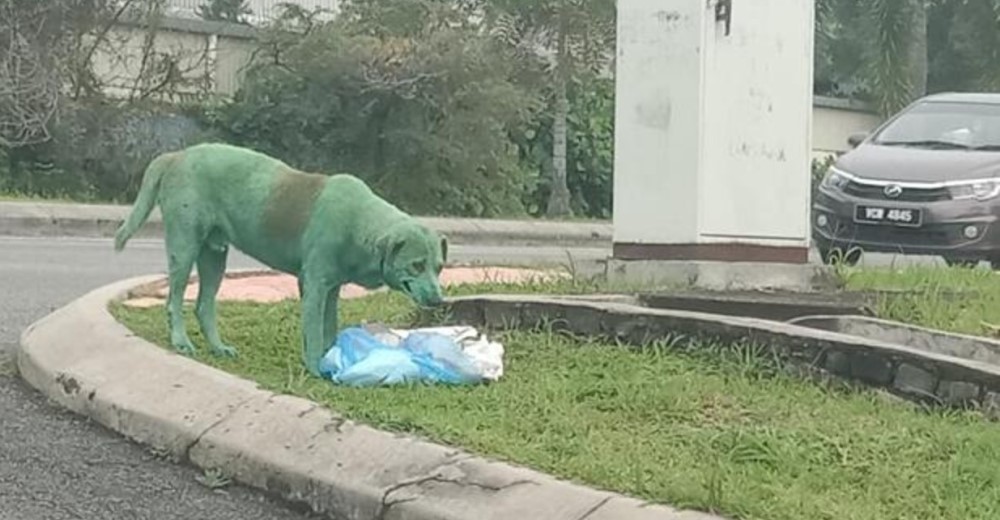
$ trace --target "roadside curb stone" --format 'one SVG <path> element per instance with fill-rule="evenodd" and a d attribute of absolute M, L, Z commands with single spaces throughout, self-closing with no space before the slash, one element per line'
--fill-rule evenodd
<path fill-rule="evenodd" d="M 52 400 L 135 441 L 161 449 L 202 468 L 219 470 L 246 485 L 263 489 L 337 519 L 366 520 L 523 520 L 529 518 L 560 520 L 721 520 L 716 516 L 657 505 L 559 480 L 543 473 L 490 460 L 416 438 L 384 432 L 348 420 L 306 399 L 267 392 L 253 383 L 155 346 L 135 336 L 109 313 L 107 304 L 127 298 L 132 290 L 160 281 L 161 275 L 126 280 L 94 290 L 29 326 L 22 334 L 16 361 L 22 378 Z"/>
<path fill-rule="evenodd" d="M 912 364 L 904 363 L 899 368 L 894 379 L 893 386 L 898 390 L 905 393 L 924 397 L 933 396 L 938 382 L 937 378 L 934 374 Z"/>
<path fill-rule="evenodd" d="M 693 347 L 698 347 L 692 340 L 700 339 L 712 343 L 739 344 L 752 343 L 759 346 L 788 373 L 822 383 L 862 383 L 879 391 L 892 393 L 909 401 L 925 402 L 929 399 L 947 406 L 979 406 L 989 418 L 1000 419 L 1000 365 L 981 360 L 982 352 L 965 348 L 974 358 L 962 358 L 893 342 L 770 320 L 678 310 L 649 308 L 623 302 L 585 301 L 549 296 L 495 294 L 452 298 L 447 301 L 454 323 L 498 329 L 531 329 L 546 324 L 560 331 L 641 346 L 651 342 L 681 338 Z M 962 350 L 949 347 L 949 352 Z"/>

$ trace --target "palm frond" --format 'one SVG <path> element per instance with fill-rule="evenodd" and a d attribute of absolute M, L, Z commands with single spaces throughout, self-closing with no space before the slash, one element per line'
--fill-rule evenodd
<path fill-rule="evenodd" d="M 869 64 L 872 92 L 877 110 L 885 116 L 902 108 L 911 101 L 912 89 L 910 78 L 909 47 L 912 43 L 911 22 L 916 3 L 923 0 L 869 0 L 869 12 L 872 36 L 871 41 Z"/>

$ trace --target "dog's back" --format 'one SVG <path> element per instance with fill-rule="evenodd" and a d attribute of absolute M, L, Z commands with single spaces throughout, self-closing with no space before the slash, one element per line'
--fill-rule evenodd
<path fill-rule="evenodd" d="M 259 152 L 231 145 L 213 143 L 196 145 L 180 151 L 162 155 L 150 164 L 131 216 L 120 230 L 116 243 L 123 244 L 145 219 L 155 200 L 159 205 L 164 221 L 168 223 L 167 240 L 205 244 L 219 248 L 229 244 L 273 268 L 292 273 L 300 269 L 305 240 L 346 240 L 357 231 L 386 227 L 396 220 L 408 218 L 405 214 L 373 193 L 364 182 L 350 175 L 342 174 L 330 176 L 301 172 L 281 161 Z M 310 234 L 310 227 L 317 218 L 321 221 Z"/>

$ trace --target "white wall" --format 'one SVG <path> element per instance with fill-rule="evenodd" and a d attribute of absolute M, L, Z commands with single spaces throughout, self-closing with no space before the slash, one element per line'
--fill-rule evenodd
<path fill-rule="evenodd" d="M 232 95 L 238 89 L 245 66 L 249 61 L 255 46 L 253 28 L 194 19 L 165 18 L 155 33 L 154 47 L 156 52 L 168 54 L 178 60 L 179 68 L 184 74 L 184 80 L 175 90 L 157 98 L 174 101 L 208 95 Z M 149 30 L 136 24 L 122 23 L 112 28 L 107 36 L 108 42 L 94 54 L 94 70 L 111 95 L 126 97 L 136 92 L 135 80 L 142 68 L 143 47 Z"/>
<path fill-rule="evenodd" d="M 883 120 L 864 105 L 843 100 L 820 97 L 815 97 L 813 108 L 812 152 L 815 159 L 832 154 L 848 151 L 847 137 L 858 132 L 868 132 L 874 130 Z"/>

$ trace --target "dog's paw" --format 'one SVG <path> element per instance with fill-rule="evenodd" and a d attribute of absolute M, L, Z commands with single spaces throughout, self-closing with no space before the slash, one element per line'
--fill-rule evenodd
<path fill-rule="evenodd" d="M 313 362 L 304 360 L 303 364 L 309 374 L 314 377 L 321 378 L 323 377 L 320 371 L 320 364 L 319 360 Z"/>
<path fill-rule="evenodd" d="M 179 353 L 186 356 L 193 356 L 195 353 L 195 347 L 189 342 L 181 342 L 173 344 L 174 350 Z"/>
<path fill-rule="evenodd" d="M 212 354 L 219 357 L 234 358 L 238 357 L 238 353 L 235 348 L 227 345 L 219 345 L 211 347 Z"/>

